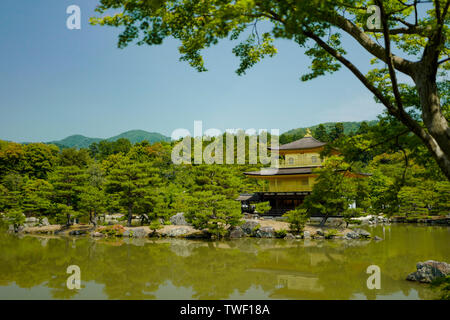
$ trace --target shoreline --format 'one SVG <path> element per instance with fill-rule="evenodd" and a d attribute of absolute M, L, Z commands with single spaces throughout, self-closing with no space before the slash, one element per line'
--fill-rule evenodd
<path fill-rule="evenodd" d="M 126 227 L 119 224 L 93 227 L 93 225 L 81 224 L 75 224 L 68 227 L 64 225 L 53 225 L 25 227 L 21 228 L 16 234 L 45 235 L 62 236 L 89 236 L 95 238 L 147 238 L 151 239 L 164 238 L 199 239 L 214 239 L 215 237 L 204 230 L 200 230 L 196 229 L 190 225 L 165 225 L 160 229 L 154 232 L 147 226 L 138 226 Z M 358 225 L 353 225 L 346 227 L 329 224 L 322 226 L 311 224 L 307 224 L 304 228 L 302 234 L 296 235 L 292 234 L 289 230 L 289 225 L 287 222 L 272 220 L 264 220 L 247 219 L 241 226 L 237 227 L 231 228 L 223 239 L 255 238 L 280 239 L 292 240 L 297 239 L 314 239 L 319 240 L 324 239 L 328 240 L 333 239 L 371 239 L 371 234 L 363 229 Z M 9 233 L 14 233 L 10 228 Z"/>
<path fill-rule="evenodd" d="M 271 238 L 291 240 L 296 239 L 327 239 L 371 239 L 372 235 L 364 228 L 365 226 L 386 225 L 392 223 L 422 225 L 450 226 L 450 218 L 446 217 L 393 217 L 389 219 L 379 216 L 367 216 L 355 220 L 356 224 L 347 225 L 341 218 L 330 218 L 324 226 L 318 225 L 318 220 L 311 219 L 300 234 L 293 234 L 290 230 L 288 222 L 267 218 L 257 218 L 243 219 L 243 225 L 228 229 L 226 235 L 220 238 L 227 239 L 250 238 Z M 153 230 L 148 226 L 138 226 L 126 227 L 119 223 L 111 223 L 107 225 L 75 224 L 70 226 L 62 225 L 40 225 L 20 227 L 17 233 L 9 226 L 8 233 L 43 235 L 66 236 L 88 236 L 96 238 L 170 238 L 193 239 L 218 239 L 214 235 L 204 230 L 199 230 L 184 221 L 184 223 L 178 224 L 162 225 L 160 229 Z M 384 240 L 374 236 L 373 240 Z"/>

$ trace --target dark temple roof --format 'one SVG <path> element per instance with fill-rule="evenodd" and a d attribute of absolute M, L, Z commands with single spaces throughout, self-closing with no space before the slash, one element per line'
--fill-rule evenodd
<path fill-rule="evenodd" d="M 252 176 L 263 176 L 284 175 L 288 175 L 307 174 L 311 174 L 316 167 L 297 167 L 295 168 L 266 168 L 259 171 L 248 172 L 244 172 L 245 175 Z"/>
<path fill-rule="evenodd" d="M 309 149 L 321 147 L 327 144 L 327 143 L 322 142 L 310 136 L 306 136 L 303 138 L 290 143 L 279 146 L 279 148 L 270 148 L 268 149 L 275 150 L 292 150 Z"/>
<path fill-rule="evenodd" d="M 270 176 L 291 175 L 311 174 L 315 171 L 313 170 L 319 168 L 316 166 L 314 167 L 303 167 L 281 168 L 264 168 L 260 171 L 244 172 L 245 175 L 250 176 Z M 357 172 L 353 172 L 351 169 L 347 172 L 354 174 L 364 176 L 370 176 L 373 175 L 369 173 Z M 339 171 L 347 171 L 345 170 L 336 170 Z"/>

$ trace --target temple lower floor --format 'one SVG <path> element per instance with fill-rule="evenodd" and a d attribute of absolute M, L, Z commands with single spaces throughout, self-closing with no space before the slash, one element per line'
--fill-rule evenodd
<path fill-rule="evenodd" d="M 241 195 L 237 200 L 241 201 L 242 206 L 242 211 L 252 213 L 253 210 L 252 203 L 269 202 L 272 209 L 264 215 L 273 216 L 280 216 L 287 212 L 296 208 L 303 203 L 306 196 L 310 194 L 310 192 L 257 192 L 259 193 Z"/>

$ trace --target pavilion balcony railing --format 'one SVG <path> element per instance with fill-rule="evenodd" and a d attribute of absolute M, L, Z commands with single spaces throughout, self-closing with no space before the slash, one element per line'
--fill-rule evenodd
<path fill-rule="evenodd" d="M 279 161 L 279 168 L 299 167 L 308 167 L 315 166 L 319 167 L 322 166 L 324 161 L 323 161 L 319 158 L 315 161 L 310 161 L 312 160 L 307 161 L 303 160 L 285 161 L 287 160 L 281 159 Z"/>

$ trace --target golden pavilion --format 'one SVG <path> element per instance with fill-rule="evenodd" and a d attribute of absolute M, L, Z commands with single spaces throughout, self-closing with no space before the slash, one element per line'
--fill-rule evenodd
<path fill-rule="evenodd" d="M 252 194 L 241 194 L 237 200 L 241 201 L 243 212 L 251 212 L 251 203 L 269 201 L 272 209 L 267 214 L 273 216 L 278 216 L 283 214 L 287 211 L 291 210 L 302 204 L 306 196 L 310 194 L 318 174 L 314 172 L 314 169 L 322 167 L 327 158 L 321 158 L 320 154 L 324 149 L 326 143 L 313 138 L 309 129 L 303 138 L 293 142 L 279 146 L 277 149 L 281 158 L 278 168 L 264 169 L 260 171 L 250 172 L 243 173 L 250 178 L 263 179 L 268 181 L 268 190 L 264 192 L 259 192 Z M 338 150 L 332 149 L 331 154 L 339 154 Z"/>

